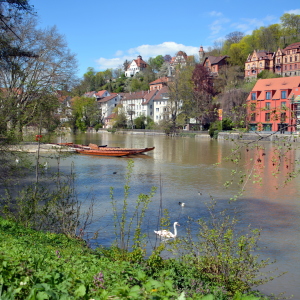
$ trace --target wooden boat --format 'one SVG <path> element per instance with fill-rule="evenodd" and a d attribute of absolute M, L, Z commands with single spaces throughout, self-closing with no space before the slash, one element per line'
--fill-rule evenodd
<path fill-rule="evenodd" d="M 109 156 L 126 156 L 130 155 L 141 154 L 152 150 L 156 147 L 142 148 L 129 148 L 111 147 L 107 147 L 107 145 L 99 146 L 95 144 L 90 143 L 89 145 L 82 145 L 71 143 L 61 143 L 60 145 L 71 147 L 75 149 L 77 153 L 88 155 Z"/>
<path fill-rule="evenodd" d="M 76 152 L 80 154 L 88 155 L 105 156 L 113 156 L 117 157 L 126 156 L 133 154 L 135 154 L 135 153 L 127 151 L 128 152 L 120 150 L 122 151 L 115 150 L 107 151 L 98 150 L 88 149 L 90 150 L 84 149 L 76 149 Z"/>

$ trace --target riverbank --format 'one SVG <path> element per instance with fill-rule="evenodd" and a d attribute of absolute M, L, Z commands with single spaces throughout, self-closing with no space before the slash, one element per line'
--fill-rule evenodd
<path fill-rule="evenodd" d="M 218 140 L 239 140 L 254 141 L 258 141 L 260 140 L 265 141 L 269 141 L 274 142 L 282 140 L 283 141 L 296 142 L 300 142 L 300 134 L 281 134 L 277 132 L 273 133 L 251 132 L 246 133 L 234 132 L 219 132 L 218 135 Z"/>
<path fill-rule="evenodd" d="M 51 144 L 45 143 L 32 142 L 28 142 L 26 143 L 22 143 L 15 145 L 9 145 L 8 148 L 9 151 L 35 153 L 39 151 L 41 153 L 45 152 L 48 153 L 67 152 L 76 152 L 75 149 L 58 145 Z"/>

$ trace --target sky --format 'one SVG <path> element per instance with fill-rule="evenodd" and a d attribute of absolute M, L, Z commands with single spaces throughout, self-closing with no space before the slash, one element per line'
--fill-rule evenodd
<path fill-rule="evenodd" d="M 280 17 L 285 13 L 300 14 L 300 0 L 291 0 L 287 2 L 280 0 L 269 0 L 254 2 L 239 0 L 224 0 L 204 1 L 194 0 L 174 1 L 166 0 L 162 1 L 154 0 L 147 2 L 128 0 L 103 1 L 99 0 L 29 0 L 38 17 L 38 26 L 42 28 L 48 28 L 56 26 L 59 33 L 65 37 L 70 51 L 76 55 L 78 63 L 78 76 L 80 79 L 90 66 L 97 72 L 108 69 L 121 67 L 125 60 L 131 61 L 141 55 L 144 60 L 161 55 L 167 54 L 174 56 L 180 50 L 185 52 L 189 55 L 198 55 L 199 47 L 203 46 L 205 50 L 213 46 L 215 42 L 224 39 L 227 34 L 238 30 L 249 35 L 254 30 L 262 26 L 267 26 L 271 24 L 280 23 Z"/>

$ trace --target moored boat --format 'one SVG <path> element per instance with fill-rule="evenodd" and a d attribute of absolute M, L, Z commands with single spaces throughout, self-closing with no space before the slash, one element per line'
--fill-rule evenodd
<path fill-rule="evenodd" d="M 107 145 L 101 146 L 95 145 L 97 144 L 82 145 L 70 143 L 66 143 L 62 144 L 59 145 L 62 145 L 67 146 L 75 149 L 76 152 L 82 154 L 88 155 L 109 156 L 126 156 L 130 155 L 141 154 L 152 150 L 156 147 L 140 148 L 129 148 L 111 147 L 107 147 Z"/>

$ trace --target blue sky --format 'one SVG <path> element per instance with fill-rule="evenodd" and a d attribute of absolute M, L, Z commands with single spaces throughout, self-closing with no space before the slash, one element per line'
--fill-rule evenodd
<path fill-rule="evenodd" d="M 162 1 L 154 0 L 150 2 L 129 0 L 102 1 L 98 0 L 28 0 L 37 13 L 40 27 L 45 28 L 56 25 L 59 33 L 65 36 L 69 49 L 77 55 L 79 69 L 78 76 L 80 77 L 86 72 L 88 67 L 92 67 L 97 71 L 102 71 L 108 68 L 118 68 L 126 59 L 130 61 L 140 55 L 146 60 L 150 57 L 169 54 L 173 57 L 178 50 L 184 51 L 189 55 L 197 54 L 201 45 L 206 49 L 219 39 L 223 38 L 229 33 L 235 31 L 241 31 L 247 35 L 257 28 L 280 22 L 280 18 L 285 12 L 300 14 L 300 0 L 285 1 L 277 0 L 258 1 L 254 2 L 233 0 L 200 1 L 196 0 L 174 1 L 166 0 Z"/>

